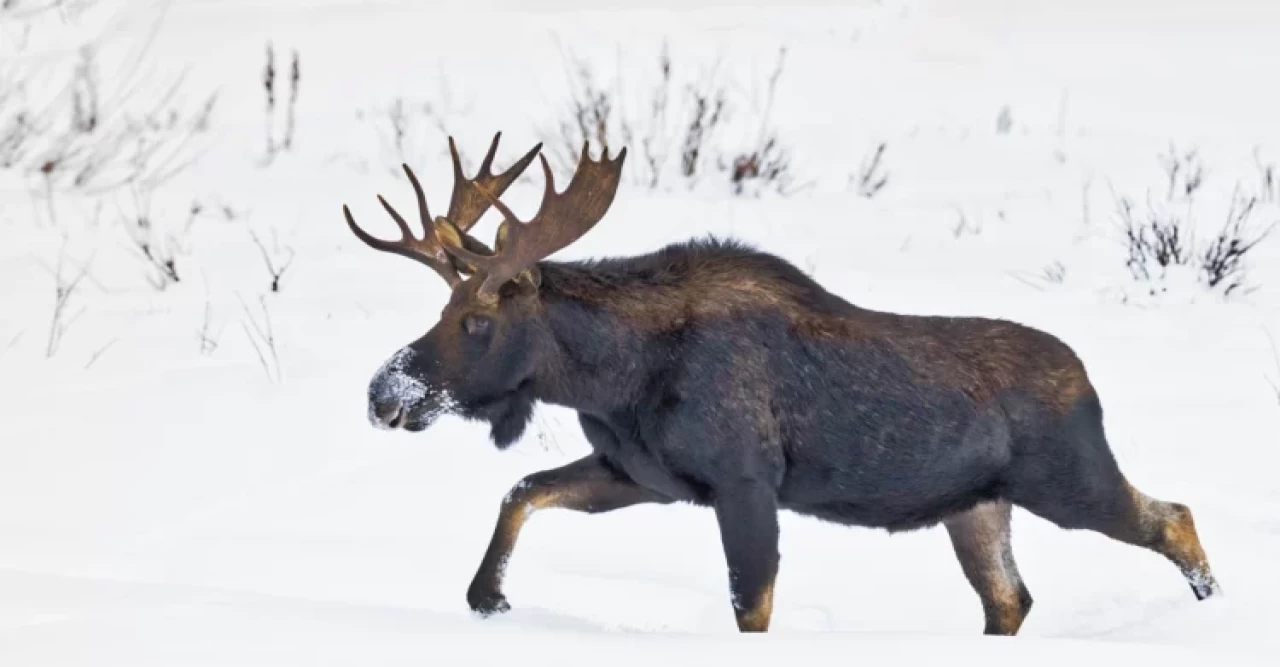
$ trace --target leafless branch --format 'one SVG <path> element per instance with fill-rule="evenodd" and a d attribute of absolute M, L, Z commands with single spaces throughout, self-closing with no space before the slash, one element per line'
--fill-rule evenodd
<path fill-rule="evenodd" d="M 850 181 L 859 195 L 869 199 L 874 197 L 887 183 L 889 177 L 887 172 L 882 170 L 882 161 L 887 146 L 886 142 L 880 142 L 870 156 L 864 159 L 857 172 L 850 176 Z"/>
<path fill-rule="evenodd" d="M 176 257 L 179 244 L 173 236 L 169 234 L 167 243 L 160 243 L 151 213 L 151 194 L 149 190 L 142 194 L 134 189 L 134 213 L 130 216 L 124 216 L 126 220 L 125 229 L 129 236 L 139 257 L 151 270 L 146 273 L 146 278 L 149 284 L 158 291 L 162 291 L 172 284 L 180 282 L 181 278 L 178 271 Z"/>
<path fill-rule="evenodd" d="M 287 151 L 292 150 L 295 125 L 296 106 L 300 80 L 300 62 L 298 53 L 295 49 L 292 53 L 292 60 L 290 76 L 290 95 L 288 100 L 285 132 L 283 142 L 283 148 Z"/>
<path fill-rule="evenodd" d="M 216 332 L 212 332 L 213 322 L 212 304 L 210 299 L 206 298 L 206 302 L 201 326 L 198 332 L 199 348 L 201 354 L 207 356 L 215 352 L 219 344 L 219 340 L 221 335 L 221 328 Z"/>
<path fill-rule="evenodd" d="M 4 358 L 2 357 L 19 342 L 25 333 L 25 329 L 14 335 L 0 350 L 0 358 Z"/>
<path fill-rule="evenodd" d="M 84 311 L 83 307 L 73 313 L 67 314 L 72 299 L 88 272 L 88 263 L 80 266 L 78 272 L 69 276 L 64 274 L 64 265 L 67 260 L 65 251 L 60 251 L 56 267 L 52 272 L 55 280 L 55 295 L 45 350 L 45 358 L 51 358 L 57 352 L 66 333 Z"/>
<path fill-rule="evenodd" d="M 269 380 L 277 383 L 282 380 L 282 372 L 271 317 L 264 298 L 260 296 L 259 303 L 261 314 L 261 320 L 252 312 L 242 299 L 240 301 L 246 316 L 246 321 L 242 321 L 242 325 L 260 363 Z"/>
<path fill-rule="evenodd" d="M 263 83 L 266 99 L 265 127 L 266 131 L 266 162 L 269 163 L 275 156 L 277 148 L 274 136 L 272 119 L 275 107 L 275 87 L 276 73 L 274 61 L 274 51 L 272 43 L 268 42 L 266 48 L 266 63 L 263 75 Z"/>
<path fill-rule="evenodd" d="M 84 367 L 86 370 L 92 367 L 106 351 L 116 344 L 119 340 L 118 338 L 112 340 L 100 348 L 91 355 Z"/>
<path fill-rule="evenodd" d="M 259 249 L 267 269 L 271 277 L 270 291 L 277 294 L 280 290 L 282 277 L 290 267 L 295 257 L 295 253 L 292 247 L 285 247 L 288 256 L 282 263 L 273 256 L 255 233 L 249 229 L 250 236 Z M 278 242 L 274 244 L 278 251 Z"/>

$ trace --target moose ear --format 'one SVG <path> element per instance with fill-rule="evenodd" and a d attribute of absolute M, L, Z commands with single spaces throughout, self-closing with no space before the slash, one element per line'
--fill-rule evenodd
<path fill-rule="evenodd" d="M 522 281 L 527 283 L 533 287 L 536 291 L 540 287 L 541 279 L 540 270 L 535 266 L 521 272 L 517 277 L 515 281 Z"/>
<path fill-rule="evenodd" d="M 457 228 L 447 219 L 443 217 L 435 217 L 433 228 L 434 226 L 435 235 L 439 242 L 449 248 L 456 249 L 464 247 L 461 234 Z"/>
<path fill-rule="evenodd" d="M 452 222 L 443 217 L 436 217 L 433 226 L 436 238 L 446 251 L 459 250 L 457 249 L 467 250 L 465 237 Z M 449 252 L 450 259 L 459 272 L 473 275 L 478 272 L 476 266 L 464 258 L 465 253 Z"/>

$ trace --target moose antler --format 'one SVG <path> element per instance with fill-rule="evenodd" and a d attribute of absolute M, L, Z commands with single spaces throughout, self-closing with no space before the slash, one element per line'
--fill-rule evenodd
<path fill-rule="evenodd" d="M 590 159 L 587 142 L 584 144 L 577 168 L 564 193 L 556 194 L 552 172 L 545 156 L 539 154 L 545 178 L 544 196 L 538 212 L 527 222 L 520 221 L 510 209 L 497 198 L 499 194 L 480 187 L 476 188 L 485 199 L 502 213 L 505 219 L 498 229 L 493 254 L 480 254 L 463 246 L 461 236 L 452 234 L 446 225 L 449 221 L 437 221 L 437 237 L 443 241 L 445 250 L 483 273 L 485 277 L 477 294 L 489 300 L 496 299 L 500 287 L 509 280 L 534 267 L 537 262 L 579 239 L 601 219 L 613 202 L 619 183 L 626 152 L 625 146 L 613 161 L 609 159 L 607 146 L 599 161 Z"/>
<path fill-rule="evenodd" d="M 500 196 L 528 166 L 539 152 L 542 144 L 538 144 L 506 171 L 496 175 L 490 172 L 501 135 L 498 131 L 492 140 L 491 145 L 475 177 L 468 180 L 463 174 L 460 159 L 453 137 L 448 138 L 454 170 L 454 187 L 446 219 L 461 235 L 450 240 L 469 248 L 473 252 L 486 252 L 486 246 L 466 234 L 490 207 L 490 196 Z M 365 244 L 378 250 L 397 254 L 427 265 L 443 277 L 452 288 L 463 280 L 458 271 L 471 269 L 457 263 L 442 247 L 437 229 L 432 223 L 424 192 L 414 173 L 407 164 L 402 166 L 416 194 L 420 220 L 424 233 L 421 239 L 416 237 L 403 217 L 380 195 L 376 197 L 401 230 L 401 240 L 389 241 L 373 237 L 357 225 L 347 206 L 342 207 L 350 230 Z"/>

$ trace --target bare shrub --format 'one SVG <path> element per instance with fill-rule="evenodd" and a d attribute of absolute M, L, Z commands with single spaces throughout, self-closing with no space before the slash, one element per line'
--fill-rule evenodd
<path fill-rule="evenodd" d="M 54 297 L 45 349 L 45 358 L 52 358 L 58 351 L 67 332 L 85 311 L 83 307 L 70 313 L 71 303 L 81 284 L 88 274 L 88 264 L 81 265 L 75 272 L 69 274 L 64 271 L 67 260 L 66 251 L 60 251 L 56 266 L 51 272 L 54 278 Z"/>
<path fill-rule="evenodd" d="M 1271 162 L 1264 162 L 1259 152 L 1255 149 L 1255 164 L 1259 173 L 1258 198 L 1265 203 L 1280 203 L 1280 177 L 1277 173 L 1275 164 Z"/>
<path fill-rule="evenodd" d="M 1197 280 L 1210 291 L 1225 297 L 1252 290 L 1247 285 L 1247 255 L 1261 242 L 1268 237 L 1275 227 L 1274 222 L 1259 230 L 1251 222 L 1260 200 L 1260 195 L 1243 195 L 1239 184 L 1232 190 L 1223 226 L 1206 243 L 1196 238 L 1198 223 L 1193 214 L 1193 204 L 1205 181 L 1205 171 L 1196 150 L 1180 153 L 1171 148 L 1170 153 L 1159 156 L 1165 175 L 1165 196 L 1163 200 L 1154 200 L 1148 196 L 1144 212 L 1137 212 L 1132 199 L 1116 196 L 1116 205 L 1127 252 L 1126 265 L 1135 280 L 1146 285 L 1149 295 L 1168 292 L 1166 280 L 1171 269 L 1182 267 L 1194 271 Z"/>
<path fill-rule="evenodd" d="M 0 70 L 0 168 L 36 180 L 47 202 L 50 220 L 56 224 L 55 193 L 66 191 L 93 195 L 132 185 L 154 188 L 186 169 L 203 153 L 199 141 L 206 133 L 217 97 L 211 93 L 191 103 L 184 96 L 182 75 L 168 80 L 143 74 L 137 67 L 105 80 L 100 75 L 94 47 L 89 43 L 63 57 L 12 59 L 12 66 Z M 10 7 L 34 7 L 36 3 L 13 2 Z M 26 44 L 9 45 L 19 56 Z M 63 7 L 65 3 L 44 3 L 48 7 Z"/>
<path fill-rule="evenodd" d="M 266 47 L 266 60 L 262 80 L 266 102 L 265 126 L 266 130 L 266 149 L 264 164 L 270 164 L 281 150 L 288 151 L 292 150 L 300 75 L 300 58 L 297 50 L 293 49 L 289 74 L 289 96 L 286 103 L 283 136 L 277 141 L 275 131 L 276 99 L 277 74 L 273 44 L 269 41 Z"/>
<path fill-rule="evenodd" d="M 742 195 L 751 192 L 758 196 L 763 189 L 770 188 L 776 189 L 780 194 L 787 194 L 792 180 L 790 172 L 791 155 L 788 150 L 780 146 L 776 138 L 770 136 L 761 148 L 748 154 L 743 154 L 734 158 L 730 174 L 731 187 L 735 195 Z M 754 183 L 758 187 L 750 189 Z"/>
<path fill-rule="evenodd" d="M 290 73 L 290 90 L 285 123 L 283 146 L 286 151 L 292 150 L 294 142 L 294 137 L 296 122 L 296 108 L 301 74 L 299 53 L 295 49 L 292 54 Z"/>
<path fill-rule="evenodd" d="M 1260 231 L 1250 230 L 1248 222 L 1258 203 L 1257 197 L 1243 197 L 1238 190 L 1233 193 L 1224 225 L 1198 256 L 1199 267 L 1204 275 L 1204 279 L 1210 289 L 1216 289 L 1227 295 L 1242 287 L 1246 279 L 1244 259 L 1249 252 L 1268 236 L 1275 228 L 1274 222 Z"/>
<path fill-rule="evenodd" d="M 201 325 L 197 333 L 198 335 L 199 348 L 200 354 L 207 356 L 211 355 L 217 350 L 222 330 L 220 326 L 215 332 L 212 305 L 211 299 L 206 298 L 206 301 Z"/>
<path fill-rule="evenodd" d="M 273 43 L 268 42 L 266 48 L 266 62 L 263 75 L 263 83 L 266 102 L 265 122 L 266 138 L 266 161 L 272 161 L 277 150 L 274 136 L 273 119 L 276 102 L 275 88 L 276 74 Z"/>
<path fill-rule="evenodd" d="M 1166 211 L 1153 208 L 1149 202 L 1146 216 L 1135 215 L 1133 202 L 1126 198 L 1121 198 L 1117 203 L 1117 212 L 1122 224 L 1127 243 L 1128 257 L 1125 264 L 1135 279 L 1145 282 L 1150 282 L 1163 276 L 1163 272 L 1171 266 L 1186 265 L 1192 256 L 1186 231 L 1188 225 L 1184 218 Z"/>
<path fill-rule="evenodd" d="M 289 246 L 281 247 L 274 230 L 272 230 L 272 250 L 268 249 L 255 232 L 250 229 L 249 233 L 253 241 L 259 250 L 266 268 L 271 277 L 270 286 L 270 291 L 277 294 L 280 290 L 282 278 L 291 266 L 295 256 L 295 250 Z"/>
<path fill-rule="evenodd" d="M 180 241 L 173 233 L 165 233 L 157 228 L 151 212 L 151 192 L 139 193 L 136 189 L 133 194 L 134 210 L 131 214 L 122 214 L 122 226 L 132 243 L 132 247 L 137 256 L 146 266 L 144 275 L 148 283 L 158 291 L 162 291 L 171 285 L 181 282 L 178 266 L 178 255 L 183 249 Z"/>
<path fill-rule="evenodd" d="M 678 184 L 690 189 L 705 181 L 725 183 L 732 194 L 750 196 L 769 190 L 790 195 L 793 181 L 792 155 L 770 121 L 778 79 L 782 75 L 785 51 L 781 51 L 772 74 L 766 80 L 764 98 L 755 105 L 731 101 L 730 90 L 750 88 L 721 76 L 719 60 L 707 66 L 676 65 L 665 41 L 651 68 L 618 67 L 618 74 L 611 80 L 604 79 L 586 59 L 570 54 L 565 55 L 568 90 L 565 102 L 548 127 L 540 129 L 550 161 L 559 173 L 571 174 L 585 142 L 600 150 L 626 146 L 638 156 L 627 162 L 624 177 L 638 186 L 656 189 Z M 638 74 L 639 82 L 622 81 L 621 72 Z"/>
<path fill-rule="evenodd" d="M 1167 190 L 1166 199 L 1171 201 L 1180 197 L 1192 198 L 1204 183 L 1204 168 L 1197 149 L 1193 149 L 1184 153 L 1180 153 L 1175 146 L 1171 145 L 1168 153 L 1159 155 L 1159 159 L 1165 171 L 1167 184 Z"/>
<path fill-rule="evenodd" d="M 245 316 L 242 326 L 253 348 L 261 367 L 271 382 L 280 383 L 283 379 L 283 375 L 277 347 L 277 341 L 268 307 L 263 296 L 258 297 L 260 315 L 254 313 L 241 298 L 241 303 Z"/>
<path fill-rule="evenodd" d="M 953 237 L 958 239 L 966 235 L 972 235 L 976 236 L 982 234 L 982 222 L 980 218 L 975 222 L 971 220 L 963 209 L 956 208 L 956 221 L 951 230 Z"/>
<path fill-rule="evenodd" d="M 473 108 L 469 101 L 459 101 L 445 77 L 440 77 L 436 94 L 427 99 L 413 99 L 397 96 L 386 105 L 358 113 L 358 118 L 367 121 L 375 134 L 379 145 L 380 163 L 387 172 L 398 177 L 403 175 L 401 164 L 418 164 L 437 154 L 447 151 L 443 139 L 451 134 L 445 119 L 465 117 Z M 470 171 L 472 166 L 467 153 L 460 153 L 463 169 Z"/>
<path fill-rule="evenodd" d="M 1060 260 L 1056 260 L 1051 263 L 1042 267 L 1038 273 L 1031 275 L 1025 275 L 1021 272 L 1010 273 L 1014 278 L 1038 291 L 1045 291 L 1047 287 L 1064 284 L 1067 274 L 1067 267 Z"/>
<path fill-rule="evenodd" d="M 883 166 L 883 158 L 888 145 L 884 142 L 880 142 L 868 157 L 864 159 L 856 172 L 850 176 L 850 184 L 858 195 L 869 199 L 874 197 L 884 188 L 888 181 L 888 173 Z"/>
<path fill-rule="evenodd" d="M 776 129 L 771 126 L 770 120 L 776 97 L 777 84 L 783 72 L 786 50 L 781 48 L 775 67 L 767 81 L 763 110 L 757 117 L 754 145 L 733 157 L 729 171 L 732 190 L 735 195 L 749 194 L 758 197 L 764 190 L 773 190 L 782 195 L 790 194 L 793 181 L 791 151 L 781 144 Z"/>

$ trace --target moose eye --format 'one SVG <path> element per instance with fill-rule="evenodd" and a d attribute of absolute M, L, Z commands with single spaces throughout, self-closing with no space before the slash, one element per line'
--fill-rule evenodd
<path fill-rule="evenodd" d="M 489 318 L 475 315 L 469 315 L 464 318 L 463 323 L 465 329 L 468 334 L 475 336 L 484 334 L 489 330 L 491 322 Z"/>

